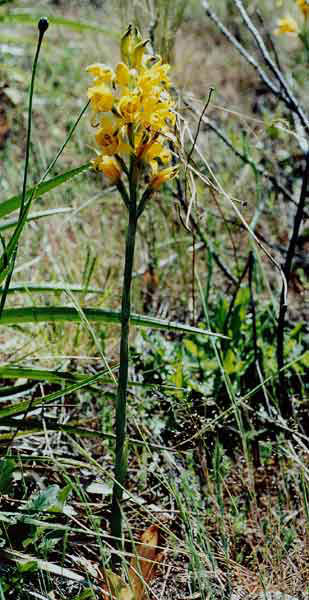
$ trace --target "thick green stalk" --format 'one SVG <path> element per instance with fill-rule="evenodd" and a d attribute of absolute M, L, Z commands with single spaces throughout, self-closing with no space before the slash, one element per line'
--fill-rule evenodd
<path fill-rule="evenodd" d="M 125 256 L 125 262 L 122 297 L 120 354 L 120 363 L 116 407 L 116 446 L 115 469 L 115 480 L 113 490 L 111 522 L 111 533 L 115 540 L 114 545 L 121 549 L 122 525 L 121 502 L 127 474 L 127 453 L 126 430 L 126 406 L 128 375 L 129 351 L 128 346 L 129 326 L 131 306 L 131 289 L 134 254 L 137 222 L 136 199 L 136 190 L 135 186 L 130 185 L 129 216 L 129 220 L 127 232 Z"/>

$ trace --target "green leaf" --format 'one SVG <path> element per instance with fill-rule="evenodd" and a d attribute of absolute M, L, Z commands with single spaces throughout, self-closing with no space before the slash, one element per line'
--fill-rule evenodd
<path fill-rule="evenodd" d="M 32 410 L 33 409 L 38 406 L 41 406 L 59 398 L 69 393 L 74 392 L 103 378 L 107 371 L 105 370 L 100 372 L 95 375 L 88 377 L 84 377 L 82 381 L 70 385 L 63 389 L 53 393 L 37 398 L 12 404 L 4 407 L 0 409 L 0 419 L 1 419 L 15 415 L 22 414 L 29 410 L 30 405 Z"/>
<path fill-rule="evenodd" d="M 54 209 L 32 213 L 26 218 L 26 222 L 32 221 L 47 217 L 55 216 L 73 211 L 69 206 L 68 208 L 64 208 Z M 19 221 L 18 219 L 6 219 L 0 223 L 0 232 L 17 226 Z"/>
<path fill-rule="evenodd" d="M 102 33 L 110 37 L 118 38 L 114 32 L 109 28 L 102 27 L 96 24 L 86 23 L 57 16 L 47 15 L 48 20 L 50 25 L 64 26 L 69 28 L 78 32 L 91 31 Z M 41 16 L 42 15 L 36 15 L 20 12 L 12 12 L 0 16 L 0 22 L 18 24 L 27 24 L 36 26 Z"/>
<path fill-rule="evenodd" d="M 60 490 L 59 486 L 55 484 L 50 486 L 31 499 L 23 508 L 23 510 L 31 512 L 35 514 L 38 513 L 47 511 L 52 512 L 63 512 L 64 506 L 68 496 L 72 489 L 71 485 L 64 486 L 66 487 Z"/>
<path fill-rule="evenodd" d="M 60 372 L 55 370 L 42 369 L 22 367 L 10 366 L 0 366 L 0 378 L 10 379 L 14 379 L 25 378 L 35 380 L 44 380 L 46 381 L 60 383 L 64 381 L 70 381 L 70 382 L 83 380 L 86 376 L 79 373 Z"/>
<path fill-rule="evenodd" d="M 227 374 L 231 374 L 238 371 L 239 367 L 239 362 L 237 358 L 232 349 L 229 349 L 227 352 L 223 362 L 224 370 Z"/>
<path fill-rule="evenodd" d="M 38 562 L 35 560 L 31 560 L 26 562 L 20 563 L 17 564 L 18 570 L 20 573 L 33 572 L 37 571 L 39 567 L 38 566 Z"/>
<path fill-rule="evenodd" d="M 57 322 L 81 322 L 82 318 L 79 312 L 73 307 L 43 307 L 31 306 L 33 307 L 5 309 L 0 320 L 0 325 L 14 325 L 22 323 Z M 183 333 L 206 335 L 228 339 L 226 336 L 180 323 L 143 315 L 132 314 L 130 320 L 133 326 L 139 327 L 175 331 Z M 112 324 L 120 324 L 121 320 L 121 313 L 115 311 L 91 308 L 85 308 L 82 311 L 88 321 Z"/>
<path fill-rule="evenodd" d="M 90 163 L 88 162 L 75 169 L 69 170 L 48 180 L 48 181 L 40 183 L 30 188 L 26 192 L 26 196 L 25 201 L 29 200 L 33 192 L 35 191 L 35 197 L 41 196 L 53 189 L 83 172 L 89 169 Z M 21 203 L 22 194 L 19 194 L 8 199 L 0 204 L 0 218 L 4 217 L 9 214 L 13 212 L 19 208 Z"/>
<path fill-rule="evenodd" d="M 47 283 L 43 282 L 39 284 L 34 284 L 31 282 L 19 282 L 10 286 L 7 294 L 17 293 L 25 293 L 34 292 L 38 293 L 51 292 L 57 293 L 61 292 L 84 293 L 102 294 L 105 290 L 101 288 L 90 288 L 83 286 L 74 284 L 52 283 Z M 3 290 L 0 286 L 0 295 Z"/>
<path fill-rule="evenodd" d="M 13 473 L 16 467 L 16 464 L 14 460 L 10 458 L 2 459 L 0 465 L 0 493 L 4 494 L 8 492 L 13 478 Z"/>
<path fill-rule="evenodd" d="M 72 490 L 72 485 L 68 483 L 63 489 L 58 492 L 57 496 L 57 500 L 55 504 L 50 509 L 51 512 L 63 512 L 63 509 L 68 497 Z"/>

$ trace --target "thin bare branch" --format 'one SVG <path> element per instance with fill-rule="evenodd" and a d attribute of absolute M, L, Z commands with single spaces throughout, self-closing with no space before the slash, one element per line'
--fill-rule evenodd
<path fill-rule="evenodd" d="M 266 64 L 279 83 L 284 93 L 284 97 L 280 92 L 280 95 L 287 107 L 297 114 L 304 128 L 309 132 L 309 122 L 308 118 L 302 109 L 299 102 L 295 97 L 289 85 L 285 79 L 282 73 L 272 59 L 260 34 L 254 25 L 243 5 L 242 0 L 233 0 L 239 11 L 246 26 L 254 38 Z"/>

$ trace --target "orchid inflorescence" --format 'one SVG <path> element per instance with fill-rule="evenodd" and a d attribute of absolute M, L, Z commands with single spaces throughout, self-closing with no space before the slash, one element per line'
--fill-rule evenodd
<path fill-rule="evenodd" d="M 161 58 L 147 53 L 147 40 L 143 40 L 137 28 L 130 25 L 121 40 L 121 60 L 114 70 L 103 64 L 98 63 L 90 65 L 87 70 L 94 78 L 93 85 L 87 90 L 93 114 L 92 124 L 97 130 L 95 137 L 99 152 L 92 164 L 94 168 L 103 172 L 114 183 L 118 183 L 124 171 L 128 174 L 133 159 L 135 166 L 134 172 L 136 180 L 143 171 L 148 179 L 150 189 L 155 190 L 164 182 L 177 175 L 177 166 L 170 166 L 172 157 L 167 143 L 175 140 L 173 130 L 176 120 L 174 104 L 169 92 L 171 84 L 168 75 L 169 65 L 163 63 Z"/>

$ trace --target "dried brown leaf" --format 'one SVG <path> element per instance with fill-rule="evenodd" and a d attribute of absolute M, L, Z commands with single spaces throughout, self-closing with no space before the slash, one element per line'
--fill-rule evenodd
<path fill-rule="evenodd" d="M 141 541 L 136 548 L 136 558 L 132 558 L 129 573 L 129 578 L 134 594 L 135 600 L 144 600 L 145 596 L 145 583 L 148 583 L 154 576 L 157 564 L 162 558 L 162 554 L 158 548 L 159 538 L 159 529 L 156 525 L 152 525 L 141 535 Z"/>

